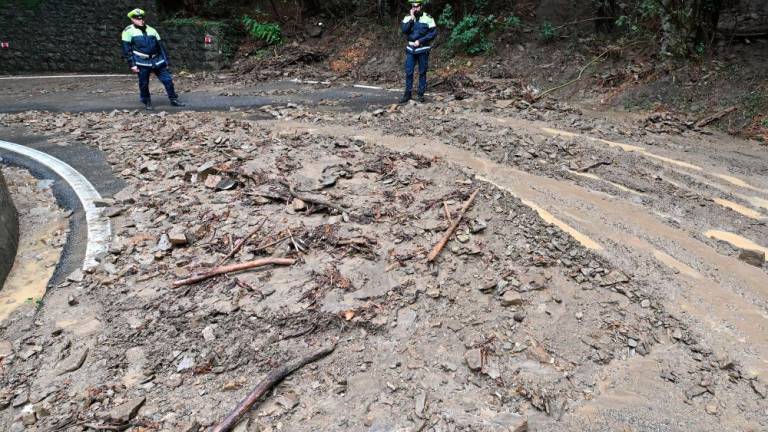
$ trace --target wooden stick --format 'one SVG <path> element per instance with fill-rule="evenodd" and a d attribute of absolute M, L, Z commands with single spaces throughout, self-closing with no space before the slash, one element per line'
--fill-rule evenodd
<path fill-rule="evenodd" d="M 279 239 L 264 245 L 260 245 L 260 246 L 253 250 L 253 252 L 258 252 L 263 250 L 269 247 L 274 246 L 284 241 L 290 237 L 288 236 L 284 236 L 279 238 Z"/>
<path fill-rule="evenodd" d="M 737 106 L 733 106 L 714 114 L 704 118 L 697 122 L 695 126 L 699 128 L 706 126 L 737 110 Z"/>
<path fill-rule="evenodd" d="M 443 201 L 445 215 L 449 225 L 453 223 L 448 206 L 447 202 Z"/>
<path fill-rule="evenodd" d="M 444 248 L 462 220 L 464 215 L 473 202 L 480 189 L 476 189 L 470 196 L 466 203 L 463 206 L 458 216 L 445 233 L 441 239 L 434 247 L 427 258 L 427 262 L 432 262 L 441 252 Z"/>
<path fill-rule="evenodd" d="M 249 239 L 259 231 L 266 221 L 265 217 L 258 226 L 250 232 L 237 243 L 227 256 L 222 259 L 218 262 L 218 265 L 222 265 L 223 263 L 227 261 L 235 255 L 245 244 Z"/>
<path fill-rule="evenodd" d="M 292 265 L 296 262 L 294 259 L 278 258 L 272 258 L 271 257 L 237 264 L 233 264 L 225 266 L 216 267 L 207 272 L 185 279 L 173 282 L 173 287 L 176 288 L 181 286 L 193 284 L 210 278 L 218 275 L 245 270 L 270 265 Z"/>
<path fill-rule="evenodd" d="M 234 428 L 238 422 L 253 406 L 257 401 L 273 387 L 293 372 L 306 365 L 322 358 L 333 352 L 335 348 L 335 344 L 331 344 L 320 349 L 304 357 L 296 359 L 280 367 L 269 372 L 265 378 L 223 419 L 213 428 L 211 432 L 227 432 Z"/>

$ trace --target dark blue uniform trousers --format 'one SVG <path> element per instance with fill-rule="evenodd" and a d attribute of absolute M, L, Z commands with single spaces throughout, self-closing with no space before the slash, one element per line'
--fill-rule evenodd
<path fill-rule="evenodd" d="M 139 66 L 138 78 L 139 82 L 140 98 L 141 102 L 146 104 L 151 101 L 151 97 L 149 89 L 149 82 L 152 71 L 157 76 L 164 86 L 169 99 L 177 99 L 178 97 L 175 91 L 171 73 L 165 65 L 158 68 L 146 67 Z"/>
<path fill-rule="evenodd" d="M 405 91 L 407 94 L 411 94 L 413 89 L 413 77 L 416 65 L 418 63 L 419 73 L 418 95 L 424 95 L 427 85 L 427 74 L 429 59 L 429 51 L 425 51 L 421 53 L 413 53 L 409 51 L 406 51 L 406 61 L 405 65 L 406 79 L 406 86 Z"/>

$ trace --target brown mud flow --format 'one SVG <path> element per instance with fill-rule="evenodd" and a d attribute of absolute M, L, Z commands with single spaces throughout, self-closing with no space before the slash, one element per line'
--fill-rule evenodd
<path fill-rule="evenodd" d="M 758 430 L 768 423 L 764 402 L 766 273 L 727 254 L 708 238 L 662 216 L 676 209 L 656 207 L 659 191 L 611 172 L 621 163 L 637 164 L 638 152 L 590 153 L 600 160 L 570 160 L 564 166 L 540 162 L 553 146 L 566 157 L 582 150 L 556 138 L 498 158 L 482 149 L 495 129 L 419 108 L 444 127 L 433 136 L 404 135 L 394 125 L 419 114 L 413 106 L 372 114 L 344 114 L 293 106 L 242 113 L 144 114 L 128 112 L 69 114 L 24 113 L 0 118 L 65 147 L 74 139 L 101 149 L 128 187 L 106 202 L 116 238 L 96 272 L 71 279 L 52 290 L 34 319 L 13 313 L 1 332 L 8 375 L 0 376 L 9 408 L 0 412 L 0 424 L 55 429 L 81 423 L 110 428 L 140 427 L 171 430 L 207 427 L 219 420 L 269 371 L 332 340 L 339 344 L 331 356 L 297 372 L 258 405 L 241 427 L 264 430 L 432 430 L 663 430 Z M 295 259 L 297 264 L 217 276 L 196 284 L 173 287 L 173 283 L 220 264 L 245 239 L 249 239 L 227 264 L 274 256 Z M 434 265 L 424 261 L 472 193 L 476 198 Z M 739 223 L 756 221 L 710 201 L 687 198 L 674 188 L 675 199 L 705 209 L 716 223 L 726 211 Z M 444 128 L 455 122 L 471 136 L 452 139 Z M 738 233 L 745 238 L 763 228 L 747 224 Z M 697 190 L 702 185 L 674 177 Z M 760 185 L 743 172 L 738 178 Z"/>
<path fill-rule="evenodd" d="M 4 169 L 7 182 L 18 211 L 20 230 L 19 243 L 16 259 L 5 283 L 0 291 L 0 321 L 7 319 L 13 312 L 20 308 L 33 312 L 43 300 L 47 285 L 58 263 L 66 237 L 68 226 L 63 210 L 57 205 L 48 181 L 40 181 L 31 176 L 26 170 L 10 167 Z"/>

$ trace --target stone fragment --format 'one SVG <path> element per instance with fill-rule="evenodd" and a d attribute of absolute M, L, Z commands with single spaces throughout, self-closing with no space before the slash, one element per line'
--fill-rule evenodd
<path fill-rule="evenodd" d="M 523 299 L 521 295 L 516 291 L 508 290 L 502 295 L 501 302 L 502 306 L 508 307 L 511 306 L 517 306 L 523 304 Z"/>
<path fill-rule="evenodd" d="M 174 389 L 180 387 L 183 383 L 183 379 L 181 375 L 179 374 L 172 374 L 166 379 L 165 384 L 168 388 Z"/>
<path fill-rule="evenodd" d="M 756 250 L 742 249 L 739 255 L 739 259 L 744 262 L 751 265 L 758 267 L 762 267 L 766 259 L 765 252 Z"/>
<path fill-rule="evenodd" d="M 191 369 L 194 365 L 194 360 L 192 357 L 186 356 L 177 364 L 177 372 L 182 372 Z"/>
<path fill-rule="evenodd" d="M 160 238 L 157 244 L 157 250 L 165 252 L 170 251 L 173 247 L 173 246 L 167 234 L 163 234 Z"/>
<path fill-rule="evenodd" d="M 415 413 L 419 418 L 423 418 L 427 405 L 427 397 L 426 392 L 421 391 L 416 395 L 415 402 Z"/>
<path fill-rule="evenodd" d="M 84 278 L 84 276 L 83 272 L 79 269 L 73 271 L 67 278 L 68 281 L 76 283 L 82 282 Z"/>
<path fill-rule="evenodd" d="M 498 426 L 492 430 L 502 430 L 506 432 L 528 432 L 528 422 L 527 417 L 513 413 L 499 413 L 492 419 L 490 421 L 494 426 Z"/>
<path fill-rule="evenodd" d="M 464 357 L 466 363 L 469 369 L 473 371 L 479 371 L 482 367 L 482 353 L 480 349 L 473 349 L 465 352 Z"/>
<path fill-rule="evenodd" d="M 199 422 L 195 420 L 191 420 L 193 421 L 189 421 L 183 422 L 178 424 L 178 429 L 176 429 L 180 432 L 199 432 L 201 426 Z"/>
<path fill-rule="evenodd" d="M 173 246 L 183 246 L 188 243 L 188 239 L 186 233 L 183 228 L 179 227 L 173 227 L 167 234 L 168 238 L 170 242 Z"/>
<path fill-rule="evenodd" d="M 294 198 L 292 202 L 292 206 L 294 211 L 303 211 L 307 209 L 307 207 L 306 203 L 302 200 L 298 198 Z"/>
<path fill-rule="evenodd" d="M 616 284 L 629 282 L 630 279 L 622 272 L 618 270 L 613 270 L 607 274 L 603 279 L 601 283 L 602 286 L 611 286 Z"/>
<path fill-rule="evenodd" d="M 766 399 L 768 396 L 768 387 L 763 383 L 756 378 L 750 381 L 750 384 L 754 392 L 758 394 L 762 399 Z"/>
<path fill-rule="evenodd" d="M 712 403 L 708 404 L 707 404 L 705 408 L 706 412 L 711 415 L 717 415 L 718 411 L 718 407 L 716 404 Z"/>
<path fill-rule="evenodd" d="M 62 375 L 66 373 L 73 372 L 79 369 L 84 363 L 88 354 L 89 350 L 88 348 L 73 350 L 70 355 L 65 359 L 61 362 L 57 370 L 57 375 Z"/>
<path fill-rule="evenodd" d="M 275 402 L 287 410 L 290 410 L 298 406 L 299 402 L 299 396 L 295 393 L 289 392 L 278 396 L 275 400 Z"/>
<path fill-rule="evenodd" d="M 141 407 L 145 403 L 146 399 L 145 397 L 138 397 L 130 400 L 114 408 L 108 413 L 108 417 L 111 421 L 119 424 L 128 423 L 138 412 Z"/>
<path fill-rule="evenodd" d="M 74 295 L 70 294 L 68 297 L 67 302 L 69 306 L 74 306 L 78 304 L 78 302 Z"/>
<path fill-rule="evenodd" d="M 8 340 L 4 340 L 0 341 L 0 359 L 7 357 L 13 354 L 14 351 L 12 342 Z"/>

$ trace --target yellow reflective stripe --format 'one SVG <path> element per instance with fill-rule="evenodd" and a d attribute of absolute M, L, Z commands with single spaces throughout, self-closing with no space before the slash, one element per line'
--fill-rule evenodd
<path fill-rule="evenodd" d="M 149 36 L 153 36 L 157 38 L 157 40 L 161 40 L 159 33 L 153 28 L 149 26 L 147 26 L 147 35 Z"/>
<path fill-rule="evenodd" d="M 436 26 L 436 24 L 434 20 L 431 16 L 425 14 L 420 17 L 420 18 L 419 22 L 423 24 L 427 24 L 429 28 L 437 27 Z"/>

